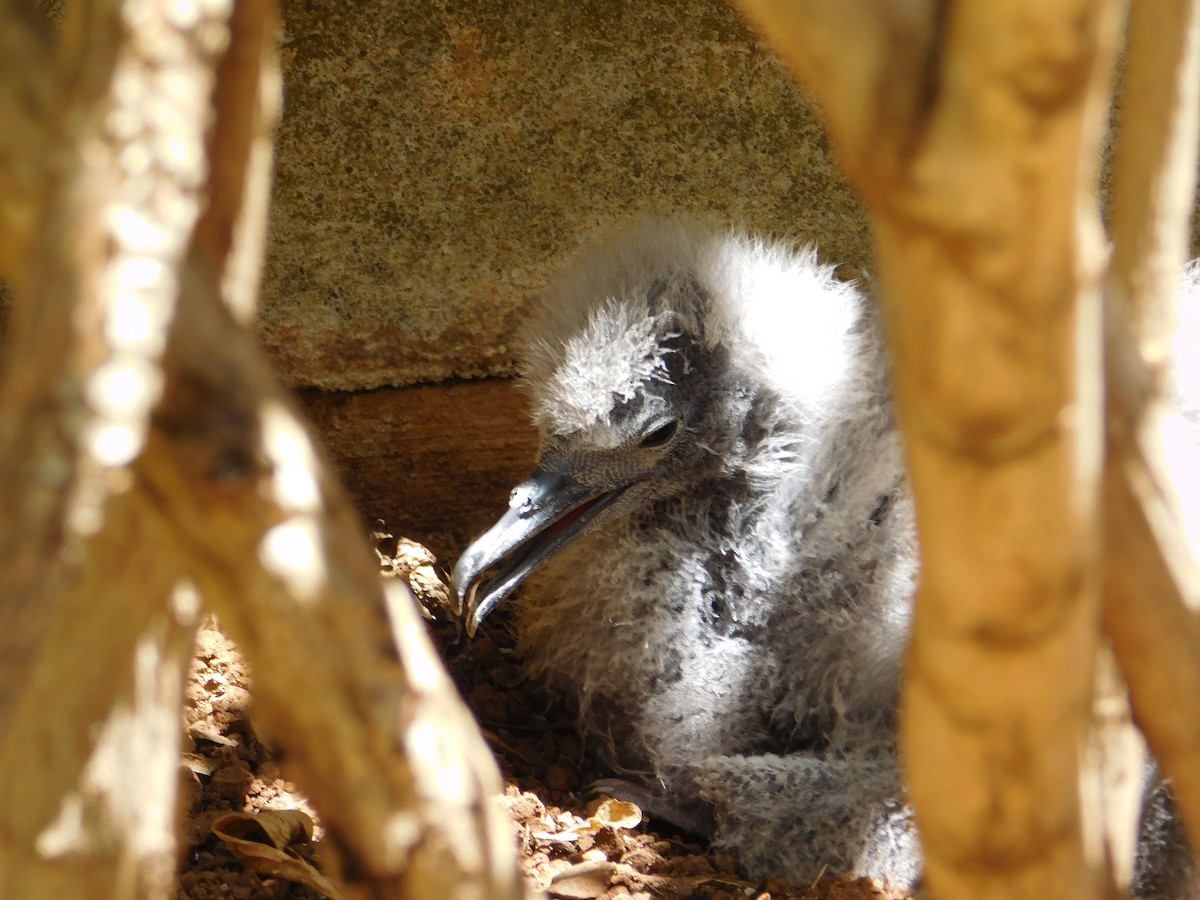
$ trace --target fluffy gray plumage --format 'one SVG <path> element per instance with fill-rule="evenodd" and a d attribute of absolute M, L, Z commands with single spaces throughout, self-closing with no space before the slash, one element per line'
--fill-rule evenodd
<path fill-rule="evenodd" d="M 909 886 L 920 876 L 919 851 L 896 760 L 896 715 L 901 663 L 916 569 L 912 512 L 887 387 L 887 366 L 873 304 L 816 262 L 815 253 L 678 223 L 651 222 L 582 255 L 546 292 L 529 325 L 521 367 L 543 443 L 535 476 L 515 490 L 508 514 L 460 559 L 454 578 L 471 626 L 528 575 L 517 617 L 521 649 L 529 663 L 575 693 L 585 728 L 607 739 L 619 772 L 644 784 L 673 819 L 710 823 L 714 846 L 734 853 L 748 872 L 808 883 L 825 871 L 865 875 Z"/>

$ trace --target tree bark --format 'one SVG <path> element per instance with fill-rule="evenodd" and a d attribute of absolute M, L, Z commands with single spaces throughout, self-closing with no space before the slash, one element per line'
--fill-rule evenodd
<path fill-rule="evenodd" d="M 7 896 L 165 896 L 175 864 L 173 825 L 183 679 L 195 618 L 171 609 L 180 573 L 158 549 L 144 499 L 131 486 L 124 459 L 144 438 L 164 331 L 147 326 L 133 335 L 116 327 L 139 311 L 165 324 L 171 313 L 167 278 L 195 222 L 203 180 L 201 132 L 223 15 L 199 16 L 190 29 L 173 28 L 153 9 L 138 24 L 119 5 L 98 3 L 71 8 L 64 21 L 57 64 L 52 64 L 51 45 L 23 11 L 4 5 L 8 71 L 1 80 L 16 111 L 16 127 L 0 140 L 0 153 L 20 182 L 3 200 L 4 273 L 15 293 L 0 402 L 1 501 L 7 513 L 0 531 L 0 633 L 0 772 L 0 894 Z M 135 44 L 120 37 L 140 27 L 184 38 L 184 52 L 159 40 Z M 143 117 L 146 96 L 162 101 L 179 119 L 154 123 Z"/>
<path fill-rule="evenodd" d="M 246 330 L 257 292 L 279 78 L 273 44 L 277 10 L 269 0 L 175 4 L 79 4 L 69 9 L 52 70 L 52 45 L 9 0 L 0 0 L 0 32 L 6 52 L 0 105 L 16 110 L 11 129 L 0 129 L 0 213 L 0 272 L 15 288 L 0 406 L 0 503 L 0 742 L 0 895 L 164 897 L 175 860 L 171 827 L 183 668 L 201 601 L 219 613 L 254 670 L 259 719 L 320 808 L 341 859 L 341 880 L 352 896 L 518 897 L 522 892 L 510 829 L 494 798 L 501 786 L 494 762 L 426 641 L 409 595 L 387 597 L 360 524 Z"/>
<path fill-rule="evenodd" d="M 1119 14 L 1116 2 L 1037 0 L 999 4 L 943 2 L 845 4 L 831 0 L 738 0 L 818 98 L 839 158 L 871 208 L 896 395 L 916 503 L 922 560 L 903 704 L 902 734 L 907 775 L 925 850 L 927 884 L 934 897 L 1094 897 L 1099 874 L 1084 861 L 1078 800 L 1079 758 L 1089 720 L 1099 629 L 1099 477 L 1101 466 L 1101 356 L 1099 282 L 1104 254 L 1094 186 Z"/>

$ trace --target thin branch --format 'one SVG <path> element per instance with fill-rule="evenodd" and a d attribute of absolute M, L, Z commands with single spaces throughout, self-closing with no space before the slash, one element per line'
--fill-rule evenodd
<path fill-rule="evenodd" d="M 327 478 L 317 449 L 251 338 L 215 300 L 218 289 L 197 253 L 184 273 L 183 293 L 168 361 L 167 386 L 138 476 L 154 494 L 205 598 L 234 637 L 255 672 L 256 715 L 319 808 L 333 840 L 351 862 L 345 877 L 382 896 L 427 896 L 448 884 L 502 899 L 520 897 L 511 828 L 493 805 L 501 784 L 492 758 L 435 657 L 388 641 L 394 627 L 405 633 L 405 620 L 389 616 L 375 562 L 368 553 L 356 515 L 337 484 Z"/>
<path fill-rule="evenodd" d="M 274 0 L 240 0 L 234 6 L 229 47 L 217 69 L 213 100 L 216 120 L 207 142 L 210 187 L 207 205 L 196 228 L 195 242 L 206 258 L 211 271 L 224 273 L 222 296 L 241 324 L 249 324 L 255 312 L 265 241 L 274 137 L 281 100 L 281 81 L 278 64 L 275 33 L 278 26 L 278 9 Z"/>
<path fill-rule="evenodd" d="M 267 0 L 243 0 L 235 10 L 230 47 L 219 71 L 215 95 L 218 121 L 210 140 L 214 186 L 181 275 L 181 293 L 165 365 L 165 388 L 138 471 L 138 484 L 157 499 L 177 553 L 255 671 L 257 718 L 287 756 L 297 776 L 321 809 L 332 841 L 344 853 L 345 877 L 372 894 L 421 896 L 460 890 L 504 898 L 521 894 L 510 824 L 494 804 L 501 785 L 494 761 L 432 652 L 413 635 L 405 600 L 385 604 L 379 574 L 354 512 L 250 334 L 234 320 L 252 313 L 269 190 L 270 137 L 278 104 L 278 73 L 274 50 L 274 5 Z"/>
<path fill-rule="evenodd" d="M 957 2 L 872 4 L 739 0 L 820 101 L 838 157 L 871 208 L 896 393 L 918 516 L 923 569 L 908 659 L 902 722 L 907 774 L 926 853 L 926 880 L 932 894 L 945 897 L 1088 896 L 1099 886 L 1084 859 L 1077 792 L 1080 747 L 1090 719 L 1099 614 L 1098 494 L 1102 446 L 1099 282 L 1104 256 L 1094 189 L 1120 10 L 1116 0 L 1021 0 L 999 4 Z"/>

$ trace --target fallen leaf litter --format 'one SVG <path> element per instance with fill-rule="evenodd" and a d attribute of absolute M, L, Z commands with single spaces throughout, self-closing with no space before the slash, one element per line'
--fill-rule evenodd
<path fill-rule="evenodd" d="M 670 898 L 705 900 L 910 900 L 909 893 L 865 879 L 823 878 L 813 885 L 793 886 L 781 881 L 751 882 L 739 876 L 733 858 L 709 852 L 697 840 L 646 818 L 636 805 L 608 798 L 588 798 L 586 785 L 610 773 L 599 767 L 573 726 L 571 712 L 522 674 L 501 618 L 470 643 L 449 615 L 449 593 L 433 554 L 417 542 L 377 535 L 383 574 L 406 580 L 426 611 L 431 635 L 461 693 L 475 714 L 501 766 L 505 787 L 501 800 L 514 822 L 522 869 L 530 890 L 565 900 L 651 900 Z M 191 678 L 184 758 L 181 765 L 181 806 L 186 810 L 178 897 L 182 900 L 316 900 L 323 897 L 319 858 L 321 830 L 317 813 L 286 779 L 249 724 L 249 677 L 232 644 L 213 626 L 201 631 Z M 276 870 L 250 871 L 213 831 L 256 827 L 229 817 L 229 813 L 261 813 L 267 810 L 296 810 L 313 822 L 315 841 L 295 840 L 279 851 L 299 864 L 276 859 Z M 303 828 L 302 820 L 285 815 L 286 829 Z"/>

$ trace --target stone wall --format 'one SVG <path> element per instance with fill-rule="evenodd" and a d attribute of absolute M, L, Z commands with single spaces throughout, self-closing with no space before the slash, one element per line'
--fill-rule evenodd
<path fill-rule="evenodd" d="M 530 295 L 585 234 L 640 212 L 688 211 L 822 243 L 829 259 L 861 268 L 868 256 L 865 223 L 829 158 L 815 117 L 783 69 L 721 0 L 564 0 L 470 0 L 466 2 L 296 0 L 286 3 L 283 59 L 286 88 L 260 337 L 291 384 L 345 390 L 511 374 L 513 333 Z"/>

